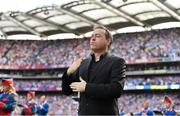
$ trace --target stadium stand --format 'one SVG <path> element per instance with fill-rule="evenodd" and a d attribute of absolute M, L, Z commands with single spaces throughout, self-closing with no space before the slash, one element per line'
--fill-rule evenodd
<path fill-rule="evenodd" d="M 66 67 L 70 65 L 75 57 L 79 57 L 81 56 L 88 57 L 89 52 L 89 45 L 88 43 L 89 39 L 77 39 L 73 40 L 67 40 L 45 41 L 15 41 L 9 42 L 4 40 L 0 42 L 2 46 L 0 46 L 0 58 L 1 60 L 0 65 L 3 66 L 45 66 L 58 65 L 62 67 Z M 179 29 L 169 29 L 165 30 L 159 30 L 141 33 L 125 34 L 117 34 L 113 37 L 115 38 L 110 50 L 112 54 L 122 57 L 128 62 L 138 62 L 136 61 L 143 62 L 154 61 L 166 60 L 175 61 L 180 59 L 180 40 L 179 36 L 180 32 Z"/>

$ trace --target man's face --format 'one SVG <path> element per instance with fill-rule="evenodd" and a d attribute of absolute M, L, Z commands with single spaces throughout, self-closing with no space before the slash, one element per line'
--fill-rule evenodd
<path fill-rule="evenodd" d="M 30 100 L 32 99 L 32 97 L 28 92 L 27 97 L 27 99 Z"/>
<path fill-rule="evenodd" d="M 110 43 L 110 40 L 108 39 L 106 39 L 105 34 L 105 30 L 101 29 L 95 29 L 91 37 L 90 42 L 90 47 L 92 51 L 97 52 L 101 52 L 107 49 Z"/>
<path fill-rule="evenodd" d="M 144 105 L 144 109 L 148 109 L 149 105 L 149 102 L 145 102 Z"/>
<path fill-rule="evenodd" d="M 9 86 L 7 85 L 3 85 L 2 88 L 3 86 L 3 91 L 7 92 L 9 90 Z"/>
<path fill-rule="evenodd" d="M 171 103 L 165 102 L 164 104 L 164 108 L 167 109 L 169 109 L 171 105 Z"/>
<path fill-rule="evenodd" d="M 40 102 L 43 103 L 46 99 L 46 97 L 45 96 L 41 96 L 40 98 Z"/>

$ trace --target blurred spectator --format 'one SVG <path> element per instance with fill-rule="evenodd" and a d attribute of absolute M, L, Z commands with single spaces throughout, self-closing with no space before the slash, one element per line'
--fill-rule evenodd
<path fill-rule="evenodd" d="M 47 102 L 47 97 L 44 95 L 43 94 L 40 98 L 37 108 L 37 112 L 35 112 L 39 115 L 37 116 L 47 116 L 47 115 L 49 111 L 49 104 Z"/>
<path fill-rule="evenodd" d="M 140 114 L 142 116 L 154 116 L 155 114 L 154 113 L 150 108 L 150 102 L 147 100 L 146 100 L 143 105 L 143 109 Z"/>
<path fill-rule="evenodd" d="M 171 98 L 167 96 L 165 96 L 164 101 L 164 109 L 162 111 L 165 116 L 177 116 L 177 114 L 175 110 L 173 108 L 173 102 Z"/>

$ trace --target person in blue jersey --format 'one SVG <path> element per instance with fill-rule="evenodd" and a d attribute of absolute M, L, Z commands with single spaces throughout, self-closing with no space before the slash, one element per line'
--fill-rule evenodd
<path fill-rule="evenodd" d="M 17 98 L 18 96 L 15 89 L 13 85 L 13 79 L 9 78 L 5 78 L 7 79 L 2 79 L 2 90 L 3 88 L 2 92 L 3 91 L 0 95 L 0 116 L 10 116 L 11 114 L 14 110 L 17 104 Z"/>
<path fill-rule="evenodd" d="M 178 115 L 176 111 L 173 109 L 173 105 L 172 100 L 170 97 L 166 96 L 164 98 L 164 109 L 162 111 L 165 116 L 177 116 Z"/>
<path fill-rule="evenodd" d="M 150 106 L 150 102 L 148 100 L 144 102 L 144 109 L 140 112 L 140 116 L 144 115 L 143 116 L 145 115 L 146 116 L 154 116 L 155 115 L 153 111 L 149 108 Z"/>
<path fill-rule="evenodd" d="M 47 97 L 44 95 L 40 97 L 40 102 L 37 107 L 37 114 L 40 116 L 47 116 L 49 109 L 49 104 L 47 102 Z"/>
<path fill-rule="evenodd" d="M 23 109 L 22 110 L 21 115 L 23 115 L 32 116 L 36 114 L 36 110 L 37 104 L 34 99 L 35 99 L 35 92 L 31 92 L 31 91 L 27 93 L 27 102 Z"/>

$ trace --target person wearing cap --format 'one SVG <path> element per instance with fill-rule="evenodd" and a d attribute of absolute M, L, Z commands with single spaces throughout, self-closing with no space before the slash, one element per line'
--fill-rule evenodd
<path fill-rule="evenodd" d="M 7 79 L 2 79 L 2 92 L 4 92 L 0 94 L 0 116 L 4 115 L 6 116 L 10 116 L 15 109 L 15 108 L 17 104 L 17 98 L 18 96 L 15 89 L 13 85 L 13 79 L 9 78 Z"/>
<path fill-rule="evenodd" d="M 31 91 L 27 93 L 27 102 L 23 109 L 22 110 L 21 115 L 24 115 L 31 116 L 36 114 L 36 107 L 37 105 L 34 99 L 35 99 L 35 92 L 31 92 Z"/>
<path fill-rule="evenodd" d="M 177 114 L 175 110 L 174 111 L 173 106 L 172 99 L 170 97 L 166 96 L 164 98 L 164 109 L 162 111 L 165 116 L 177 116 Z"/>
<path fill-rule="evenodd" d="M 37 107 L 37 112 L 38 116 L 47 116 L 49 109 L 49 104 L 47 102 L 47 97 L 44 95 L 43 94 L 40 98 L 39 103 Z"/>
<path fill-rule="evenodd" d="M 90 39 L 90 48 L 92 52 L 89 57 L 85 59 L 82 57 L 74 61 L 72 64 L 63 75 L 62 80 L 62 92 L 67 95 L 69 95 L 74 92 L 78 92 L 78 96 L 80 96 L 78 114 L 81 115 L 119 115 L 118 100 L 118 99 L 121 95 L 123 90 L 125 79 L 125 71 L 126 67 L 124 59 L 110 54 L 109 51 L 110 46 L 113 40 L 113 38 L 109 30 L 103 26 L 99 25 L 98 25 L 94 27 L 92 35 Z"/>

